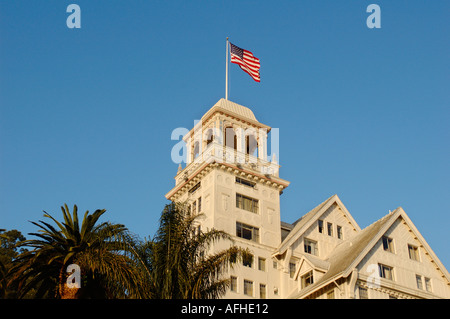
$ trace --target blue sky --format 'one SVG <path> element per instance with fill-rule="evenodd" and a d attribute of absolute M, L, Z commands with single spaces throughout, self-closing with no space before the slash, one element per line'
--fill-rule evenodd
<path fill-rule="evenodd" d="M 448 17 L 450 6 L 448 1 L 112 1 L 55 0 L 22 1 L 0 0 L 0 228 L 19 229 L 25 234 L 37 229 L 27 221 L 42 219 L 43 209 L 60 218 L 60 206 L 77 204 L 81 211 L 107 208 L 105 219 L 124 224 L 141 238 L 154 235 L 161 211 L 167 202 L 163 196 L 173 187 L 177 166 L 171 161 L 170 152 L 176 141 L 170 139 L 172 130 L 178 127 L 188 128 L 225 94 L 225 39 L 254 53 L 261 61 L 261 83 L 256 83 L 236 65 L 230 65 L 230 100 L 251 108 L 259 121 L 280 130 L 280 176 L 292 183 L 281 197 L 281 220 L 292 222 L 333 194 L 338 194 L 362 229 L 401 205 L 446 267 L 450 266 L 450 253 L 448 249 L 450 217 L 446 210 L 449 197 L 450 46 Z M 381 29 L 368 29 L 366 8 L 372 2 L 381 7 Z M 68 29 L 66 8 L 73 2 L 81 7 L 81 29 Z"/>

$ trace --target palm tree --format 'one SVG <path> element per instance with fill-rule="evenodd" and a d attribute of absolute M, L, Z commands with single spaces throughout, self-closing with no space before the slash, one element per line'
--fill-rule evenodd
<path fill-rule="evenodd" d="M 233 245 L 226 249 L 211 253 L 214 244 L 220 240 L 226 240 L 233 244 L 232 237 L 225 232 L 213 229 L 207 232 L 203 232 L 197 227 L 199 215 L 189 215 L 182 204 L 170 203 L 164 208 L 160 220 L 160 225 L 153 240 L 144 242 L 140 247 L 139 253 L 141 265 L 146 265 L 150 279 L 146 283 L 151 298 L 167 299 L 176 299 L 217 298 L 223 295 L 229 286 L 230 282 L 229 278 L 224 278 L 225 273 L 239 260 L 249 252 Z"/>
<path fill-rule="evenodd" d="M 96 223 L 106 210 L 97 210 L 92 214 L 86 211 L 80 226 L 77 212 L 77 208 L 75 204 L 71 215 L 68 207 L 65 205 L 61 208 L 65 222 L 61 223 L 44 211 L 44 217 L 49 218 L 56 224 L 56 228 L 47 222 L 41 221 L 32 223 L 40 228 L 39 233 L 30 233 L 38 238 L 21 242 L 20 246 L 30 247 L 34 250 L 27 251 L 19 255 L 12 270 L 15 281 L 19 282 L 20 297 L 25 295 L 32 288 L 37 288 L 35 298 L 107 298 L 140 297 L 139 286 L 140 277 L 134 264 L 132 256 L 133 252 L 133 238 L 124 225 L 106 222 Z M 81 288 L 69 288 L 66 284 L 68 275 L 67 268 L 70 264 L 77 264 L 81 270 Z"/>

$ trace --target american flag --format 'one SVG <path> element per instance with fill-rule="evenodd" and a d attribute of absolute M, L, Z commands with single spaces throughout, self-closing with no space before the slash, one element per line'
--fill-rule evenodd
<path fill-rule="evenodd" d="M 241 69 L 249 74 L 256 82 L 260 82 L 260 72 L 259 74 L 260 64 L 259 59 L 253 56 L 252 52 L 242 49 L 234 45 L 230 41 L 231 51 L 231 62 L 239 65 Z"/>

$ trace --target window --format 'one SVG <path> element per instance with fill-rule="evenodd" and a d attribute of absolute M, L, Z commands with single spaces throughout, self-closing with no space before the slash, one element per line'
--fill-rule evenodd
<path fill-rule="evenodd" d="M 198 202 L 194 201 L 191 207 L 192 207 L 191 215 L 192 214 L 196 214 L 197 210 L 197 203 Z"/>
<path fill-rule="evenodd" d="M 418 247 L 412 246 L 413 245 L 408 245 L 409 258 L 416 261 L 419 261 Z"/>
<path fill-rule="evenodd" d="M 319 233 L 323 233 L 323 222 L 322 220 L 318 220 L 318 229 Z"/>
<path fill-rule="evenodd" d="M 425 278 L 425 285 L 426 291 L 431 292 L 432 292 L 431 281 L 431 279 L 426 277 Z"/>
<path fill-rule="evenodd" d="M 226 146 L 235 150 L 237 150 L 237 137 L 232 127 L 226 127 L 225 130 L 225 146 Z"/>
<path fill-rule="evenodd" d="M 196 141 L 194 145 L 194 159 L 198 157 L 200 153 L 200 145 L 198 141 Z"/>
<path fill-rule="evenodd" d="M 245 255 L 243 258 L 243 266 L 251 268 L 253 268 L 253 256 L 251 255 Z"/>
<path fill-rule="evenodd" d="M 381 278 L 390 279 L 388 280 L 393 280 L 393 269 L 392 267 L 381 264 L 378 264 L 379 268 L 379 274 Z"/>
<path fill-rule="evenodd" d="M 273 261 L 273 269 L 277 269 L 277 264 L 278 266 L 277 262 L 278 261 Z"/>
<path fill-rule="evenodd" d="M 258 200 L 240 194 L 236 194 L 236 207 L 242 209 L 249 211 L 253 213 L 258 213 Z"/>
<path fill-rule="evenodd" d="M 257 242 L 259 242 L 259 228 L 258 228 L 248 225 L 238 222 L 236 222 L 236 236 L 249 240 Z"/>
<path fill-rule="evenodd" d="M 358 289 L 359 295 L 359 299 L 369 299 L 368 296 L 368 290 L 365 288 L 359 286 Z"/>
<path fill-rule="evenodd" d="M 421 290 L 423 289 L 422 278 L 420 275 L 416 275 L 416 282 L 417 288 Z"/>
<path fill-rule="evenodd" d="M 207 132 L 207 136 L 206 140 L 207 146 L 214 141 L 214 138 L 213 129 L 209 129 Z"/>
<path fill-rule="evenodd" d="M 230 287 L 231 291 L 236 292 L 237 292 L 237 277 L 233 276 L 231 276 L 231 283 Z"/>
<path fill-rule="evenodd" d="M 292 262 L 289 263 L 289 268 L 290 278 L 294 278 L 294 277 L 296 270 L 296 264 Z"/>
<path fill-rule="evenodd" d="M 313 271 L 310 271 L 301 277 L 301 281 L 302 289 L 307 287 L 312 284 L 313 284 Z"/>
<path fill-rule="evenodd" d="M 262 271 L 265 271 L 265 265 L 266 259 L 261 257 L 259 257 L 258 260 L 258 269 Z"/>
<path fill-rule="evenodd" d="M 318 247 L 317 242 L 310 240 L 305 238 L 304 241 L 304 251 L 307 253 L 318 256 Z"/>
<path fill-rule="evenodd" d="M 327 223 L 327 232 L 329 236 L 333 236 L 333 230 L 332 223 Z"/>
<path fill-rule="evenodd" d="M 253 296 L 253 282 L 249 280 L 244 280 L 244 294 L 249 296 Z"/>
<path fill-rule="evenodd" d="M 202 203 L 202 199 L 200 196 L 198 199 L 198 213 L 200 213 L 202 209 L 202 205 L 201 207 Z"/>
<path fill-rule="evenodd" d="M 236 183 L 242 184 L 243 185 L 248 186 L 253 188 L 256 184 L 256 183 L 250 181 L 237 177 L 236 178 Z"/>
<path fill-rule="evenodd" d="M 264 284 L 260 284 L 260 299 L 266 299 L 266 285 Z"/>
<path fill-rule="evenodd" d="M 258 144 L 257 140 L 253 134 L 246 136 L 246 150 L 245 148 L 246 154 L 252 155 L 257 157 L 258 156 L 257 152 L 258 148 Z"/>
<path fill-rule="evenodd" d="M 337 238 L 339 239 L 343 239 L 343 237 L 342 226 L 337 226 Z"/>
<path fill-rule="evenodd" d="M 394 253 L 393 244 L 393 239 L 385 236 L 383 236 L 382 239 L 383 247 L 384 251 L 388 251 L 389 252 Z"/>

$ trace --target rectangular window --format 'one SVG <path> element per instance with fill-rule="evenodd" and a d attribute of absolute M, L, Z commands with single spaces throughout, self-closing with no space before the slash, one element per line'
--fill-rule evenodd
<path fill-rule="evenodd" d="M 244 280 L 244 294 L 249 296 L 253 296 L 253 282 L 249 280 Z"/>
<path fill-rule="evenodd" d="M 337 238 L 339 239 L 343 239 L 343 235 L 342 228 L 341 226 L 337 226 Z"/>
<path fill-rule="evenodd" d="M 329 236 L 333 236 L 333 230 L 332 223 L 329 223 L 328 221 L 327 226 L 327 232 Z"/>
<path fill-rule="evenodd" d="M 382 239 L 383 247 L 384 251 L 388 251 L 389 252 L 394 253 L 393 243 L 393 239 L 385 236 L 383 236 Z"/>
<path fill-rule="evenodd" d="M 266 299 L 266 285 L 264 284 L 260 284 L 260 299 Z"/>
<path fill-rule="evenodd" d="M 421 290 L 423 289 L 422 278 L 420 275 L 416 275 L 416 280 L 417 288 Z"/>
<path fill-rule="evenodd" d="M 243 266 L 251 268 L 253 268 L 253 255 L 245 255 L 243 258 Z"/>
<path fill-rule="evenodd" d="M 379 274 L 381 278 L 390 279 L 388 280 L 393 280 L 393 269 L 392 267 L 381 264 L 378 264 L 379 268 Z"/>
<path fill-rule="evenodd" d="M 277 269 L 277 265 L 278 265 L 277 261 L 273 261 L 273 269 Z"/>
<path fill-rule="evenodd" d="M 309 271 L 309 272 L 302 276 L 301 279 L 301 283 L 302 289 L 303 289 L 314 283 L 313 276 L 313 271 Z"/>
<path fill-rule="evenodd" d="M 318 229 L 319 233 L 323 233 L 323 222 L 322 220 L 318 220 Z"/>
<path fill-rule="evenodd" d="M 200 213 L 202 209 L 202 197 L 199 197 L 198 200 L 198 213 Z"/>
<path fill-rule="evenodd" d="M 237 292 L 237 277 L 233 276 L 231 276 L 231 283 L 230 287 L 231 291 L 236 292 Z"/>
<path fill-rule="evenodd" d="M 431 292 L 432 292 L 431 281 L 431 279 L 426 277 L 425 278 L 425 283 L 426 291 Z"/>
<path fill-rule="evenodd" d="M 254 188 L 253 187 L 257 184 L 255 183 L 250 181 L 237 177 L 236 178 L 236 183 L 237 183 L 250 187 Z"/>
<path fill-rule="evenodd" d="M 296 264 L 292 262 L 289 263 L 289 268 L 290 278 L 294 278 L 294 277 L 296 270 Z"/>
<path fill-rule="evenodd" d="M 416 261 L 419 261 L 418 247 L 412 246 L 413 245 L 408 245 L 409 258 Z"/>
<path fill-rule="evenodd" d="M 236 194 L 236 207 L 242 209 L 249 211 L 253 213 L 258 213 L 258 200 L 256 199 L 239 194 Z"/>
<path fill-rule="evenodd" d="M 318 256 L 318 247 L 317 242 L 310 240 L 305 238 L 304 241 L 304 249 L 305 253 L 306 253 Z"/>
<path fill-rule="evenodd" d="M 249 240 L 257 242 L 259 242 L 259 228 L 258 228 L 248 225 L 238 222 L 236 222 L 236 236 Z"/>
<path fill-rule="evenodd" d="M 258 269 L 262 271 L 265 271 L 265 267 L 266 259 L 261 257 L 259 257 L 258 260 Z"/>

